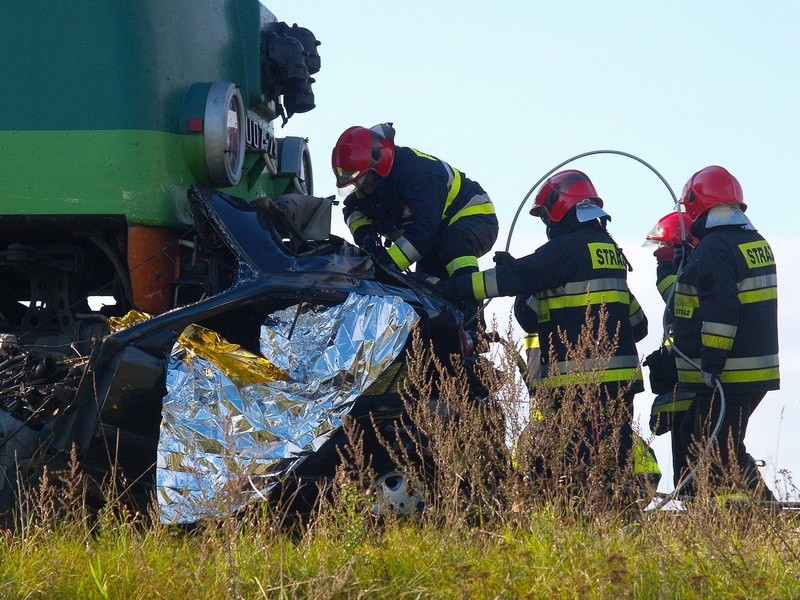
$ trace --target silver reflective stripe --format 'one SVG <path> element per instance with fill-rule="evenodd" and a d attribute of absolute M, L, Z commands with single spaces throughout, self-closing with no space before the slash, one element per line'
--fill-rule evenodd
<path fill-rule="evenodd" d="M 696 296 L 697 294 L 697 287 L 693 286 L 683 283 L 678 282 L 676 285 L 676 293 L 687 295 L 691 295 Z"/>
<path fill-rule="evenodd" d="M 447 173 L 448 177 L 447 187 L 449 188 L 452 184 L 455 177 L 453 170 L 447 162 L 439 160 L 444 167 Z"/>
<path fill-rule="evenodd" d="M 414 263 L 421 258 L 421 254 L 417 250 L 404 236 L 399 236 L 394 242 L 408 259 L 410 263 Z"/>
<path fill-rule="evenodd" d="M 775 367 L 779 366 L 779 358 L 777 354 L 767 356 L 743 358 L 731 358 L 727 359 L 723 370 L 738 370 L 761 369 Z M 686 360 L 678 356 L 676 358 L 676 365 L 679 370 L 696 370 L 696 367 L 692 365 Z M 689 357 L 696 363 L 700 365 L 701 359 Z"/>
<path fill-rule="evenodd" d="M 568 283 L 563 286 L 543 291 L 540 295 L 542 298 L 555 297 L 566 295 L 570 295 L 585 294 L 589 292 L 614 290 L 619 291 L 627 291 L 628 287 L 624 279 L 618 278 L 599 278 L 577 282 Z"/>
<path fill-rule="evenodd" d="M 703 333 L 731 338 L 735 338 L 737 331 L 737 326 L 720 323 L 703 321 L 701 332 Z"/>
<path fill-rule="evenodd" d="M 773 274 L 747 278 L 738 283 L 738 291 L 746 291 L 778 286 L 777 285 L 777 275 Z"/>
<path fill-rule="evenodd" d="M 577 361 L 572 360 L 558 362 L 551 365 L 550 373 L 566 374 L 571 372 L 597 370 L 605 370 L 625 368 L 634 368 L 639 366 L 638 356 L 633 355 L 612 357 L 609 359 L 600 359 L 588 358 Z"/>
<path fill-rule="evenodd" d="M 496 269 L 492 268 L 484 272 L 484 279 L 485 291 L 488 298 L 492 298 L 500 296 L 497 283 L 497 278 Z"/>
<path fill-rule="evenodd" d="M 640 307 L 634 314 L 629 317 L 630 325 L 635 326 L 639 324 L 644 320 L 645 316 Z"/>
<path fill-rule="evenodd" d="M 460 212 L 467 208 L 484 204 L 491 203 L 490 198 L 485 193 L 480 195 L 474 195 L 463 207 L 459 209 L 459 213 Z"/>
<path fill-rule="evenodd" d="M 534 311 L 538 313 L 538 303 L 539 303 L 538 299 L 535 295 L 531 295 L 526 301 L 526 305 L 528 306 Z"/>
<path fill-rule="evenodd" d="M 346 224 L 351 227 L 353 223 L 359 220 L 365 220 L 366 223 L 371 223 L 371 221 L 363 212 L 355 210 L 351 213 L 346 220 Z"/>

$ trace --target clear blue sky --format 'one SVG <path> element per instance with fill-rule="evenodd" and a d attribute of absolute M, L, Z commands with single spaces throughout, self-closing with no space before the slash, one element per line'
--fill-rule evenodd
<path fill-rule="evenodd" d="M 308 137 L 314 163 L 316 196 L 335 194 L 329 154 L 340 133 L 347 127 L 393 121 L 399 143 L 439 156 L 481 183 L 496 203 L 502 229 L 495 249 L 504 249 L 514 213 L 531 186 L 549 169 L 577 154 L 603 148 L 633 153 L 656 167 L 678 195 L 690 174 L 710 164 L 722 164 L 742 182 L 751 220 L 772 244 L 778 260 L 783 390 L 768 394 L 755 416 L 746 442 L 752 454 L 769 462 L 770 473 L 783 468 L 800 475 L 800 444 L 792 434 L 800 415 L 800 379 L 793 371 L 800 354 L 800 319 L 793 307 L 800 291 L 800 276 L 791 261 L 800 252 L 794 206 L 800 179 L 795 173 L 800 161 L 800 1 L 788 0 L 765 2 L 676 0 L 668 3 L 568 1 L 486 2 L 469 1 L 342 2 L 264 0 L 278 19 L 310 28 L 321 42 L 322 67 L 314 85 L 317 108 L 296 116 L 276 134 Z M 591 176 L 613 219 L 609 229 L 635 265 L 632 286 L 650 319 L 652 334 L 638 348 L 645 355 L 658 345 L 662 304 L 654 289 L 654 259 L 639 245 L 654 222 L 673 207 L 669 192 L 653 174 L 631 159 L 599 155 L 570 164 Z M 527 215 L 527 204 L 514 231 L 511 247 L 515 256 L 529 253 L 546 240 L 542 226 Z M 662 465 L 668 464 L 668 441 L 662 436 L 653 443 Z M 650 393 L 639 395 L 637 413 L 649 411 Z M 489 305 L 506 323 L 508 305 L 498 302 Z M 339 219 L 335 231 L 348 238 Z M 488 256 L 481 265 L 492 266 Z"/>

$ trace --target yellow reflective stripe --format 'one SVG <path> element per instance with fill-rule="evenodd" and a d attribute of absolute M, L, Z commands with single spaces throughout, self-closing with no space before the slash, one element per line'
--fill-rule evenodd
<path fill-rule="evenodd" d="M 701 336 L 702 345 L 709 348 L 715 348 L 725 350 L 729 350 L 733 347 L 734 340 L 731 338 L 704 333 Z"/>
<path fill-rule="evenodd" d="M 404 254 L 399 245 L 395 243 L 386 251 L 390 257 L 396 265 L 399 270 L 404 270 L 408 268 L 413 262 Z"/>
<path fill-rule="evenodd" d="M 638 367 L 638 357 L 634 355 L 624 355 L 603 359 L 586 358 L 578 360 L 570 360 L 557 362 L 549 365 L 548 366 L 550 372 L 563 374 L 577 371 L 602 370 L 626 368 L 634 368 Z"/>
<path fill-rule="evenodd" d="M 525 336 L 524 341 L 524 348 L 527 350 L 533 349 L 540 348 L 540 342 L 538 332 L 533 334 L 529 334 Z"/>
<path fill-rule="evenodd" d="M 363 226 L 372 224 L 372 220 L 363 213 L 359 211 L 355 211 L 348 216 L 347 223 L 348 227 L 352 233 L 354 233 Z"/>
<path fill-rule="evenodd" d="M 641 308 L 638 302 L 635 297 L 632 297 L 630 303 L 629 312 L 629 316 L 633 316 L 636 312 L 641 310 Z"/>
<path fill-rule="evenodd" d="M 734 371 L 724 371 L 719 377 L 723 385 L 726 383 L 746 383 L 776 380 L 780 378 L 779 367 L 770 367 L 772 368 L 750 370 Z M 703 383 L 702 377 L 700 372 L 696 370 L 684 370 L 678 369 L 678 380 L 682 383 Z"/>
<path fill-rule="evenodd" d="M 651 474 L 661 474 L 660 468 L 654 457 L 650 452 L 643 440 L 636 435 L 633 440 L 632 465 L 632 471 L 634 475 Z"/>
<path fill-rule="evenodd" d="M 592 371 L 581 373 L 576 373 L 548 376 L 540 380 L 542 387 L 555 387 L 569 385 L 594 384 L 628 381 L 642 381 L 642 374 L 640 368 L 625 368 L 623 369 L 609 369 L 602 371 Z"/>
<path fill-rule="evenodd" d="M 650 414 L 659 414 L 671 412 L 680 412 L 688 410 L 693 400 L 692 398 L 688 398 L 658 405 L 653 407 Z"/>
<path fill-rule="evenodd" d="M 573 308 L 582 306 L 616 302 L 626 304 L 630 303 L 630 293 L 625 291 L 605 290 L 607 291 L 592 292 L 575 295 L 569 295 L 554 297 L 539 298 L 539 307 L 541 311 L 565 308 Z"/>
<path fill-rule="evenodd" d="M 676 293 L 674 299 L 675 305 L 683 307 L 691 307 L 695 308 L 699 307 L 699 300 L 698 296 L 694 295 L 687 295 L 679 293 Z"/>
<path fill-rule="evenodd" d="M 460 269 L 470 267 L 478 268 L 478 259 L 474 256 L 461 256 L 463 257 L 458 257 L 449 262 L 445 267 L 448 276 L 452 276 L 454 272 Z"/>
<path fill-rule="evenodd" d="M 461 218 L 464 217 L 476 215 L 482 215 L 495 214 L 495 209 L 492 203 L 490 202 L 473 206 L 469 206 L 461 209 L 449 220 L 448 225 L 451 225 Z"/>
<path fill-rule="evenodd" d="M 665 277 L 657 283 L 657 288 L 661 296 L 664 297 L 666 293 L 668 293 L 670 287 L 675 283 L 676 279 L 676 275 L 672 274 Z"/>
<path fill-rule="evenodd" d="M 487 298 L 486 292 L 486 288 L 484 278 L 484 273 L 479 271 L 471 274 L 471 278 L 472 288 L 473 294 L 476 300 L 483 300 Z"/>
<path fill-rule="evenodd" d="M 443 163 L 447 169 L 453 173 L 453 179 L 450 185 L 442 215 L 442 219 L 444 219 L 448 209 L 459 193 L 461 186 L 461 174 L 457 169 L 450 167 L 447 163 Z"/>
<path fill-rule="evenodd" d="M 776 300 L 777 298 L 777 287 L 751 291 L 741 292 L 737 295 L 741 304 L 749 304 L 763 301 Z"/>
<path fill-rule="evenodd" d="M 725 363 L 723 370 L 739 371 L 765 369 L 779 366 L 779 354 L 770 355 L 753 357 L 733 358 L 728 358 Z M 691 370 L 696 369 L 690 362 L 677 355 L 676 360 L 677 369 L 682 370 Z M 689 357 L 692 361 L 699 363 L 701 359 Z"/>

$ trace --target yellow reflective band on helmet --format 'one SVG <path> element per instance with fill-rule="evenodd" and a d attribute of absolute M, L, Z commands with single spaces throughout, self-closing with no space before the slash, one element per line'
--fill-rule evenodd
<path fill-rule="evenodd" d="M 478 259 L 474 256 L 461 256 L 463 257 L 458 257 L 449 262 L 445 267 L 448 276 L 452 276 L 454 272 L 460 269 L 471 267 L 478 268 Z"/>
<path fill-rule="evenodd" d="M 388 254 L 393 261 L 401 271 L 407 269 L 413 262 L 404 254 L 399 245 L 395 242 L 387 251 Z"/>
<path fill-rule="evenodd" d="M 539 335 L 536 333 L 532 334 L 525 335 L 524 342 L 524 348 L 527 350 L 540 348 L 540 344 Z"/>
<path fill-rule="evenodd" d="M 484 273 L 479 271 L 471 274 L 472 291 L 474 296 L 476 300 L 483 300 L 487 298 L 485 281 L 484 278 Z"/>

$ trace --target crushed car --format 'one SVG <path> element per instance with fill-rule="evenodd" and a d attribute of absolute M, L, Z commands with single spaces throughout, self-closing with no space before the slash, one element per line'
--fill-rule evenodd
<path fill-rule="evenodd" d="M 188 523 L 237 509 L 251 502 L 291 497 L 295 510 L 310 510 L 341 462 L 347 437 L 341 426 L 345 416 L 366 425 L 365 453 L 387 498 L 402 510 L 419 510 L 425 500 L 406 485 L 401 468 L 380 442 L 408 421 L 402 392 L 413 329 L 446 361 L 455 356 L 469 366 L 476 360 L 460 312 L 411 275 L 381 270 L 363 251 L 329 232 L 333 199 L 295 194 L 249 201 L 195 184 L 187 191 L 194 224 L 185 241 L 192 247 L 193 263 L 171 287 L 179 307 L 157 315 L 95 313 L 82 343 L 59 348 L 18 338 L 12 327 L 0 334 L 0 510 L 8 515 L 45 470 L 58 471 L 75 455 L 101 500 L 104 482 L 119 481 L 125 500 L 143 509 L 156 505 L 163 523 Z M 477 378 L 470 378 L 476 402 L 487 395 Z M 225 491 L 236 487 L 236 500 L 228 503 Z"/>

